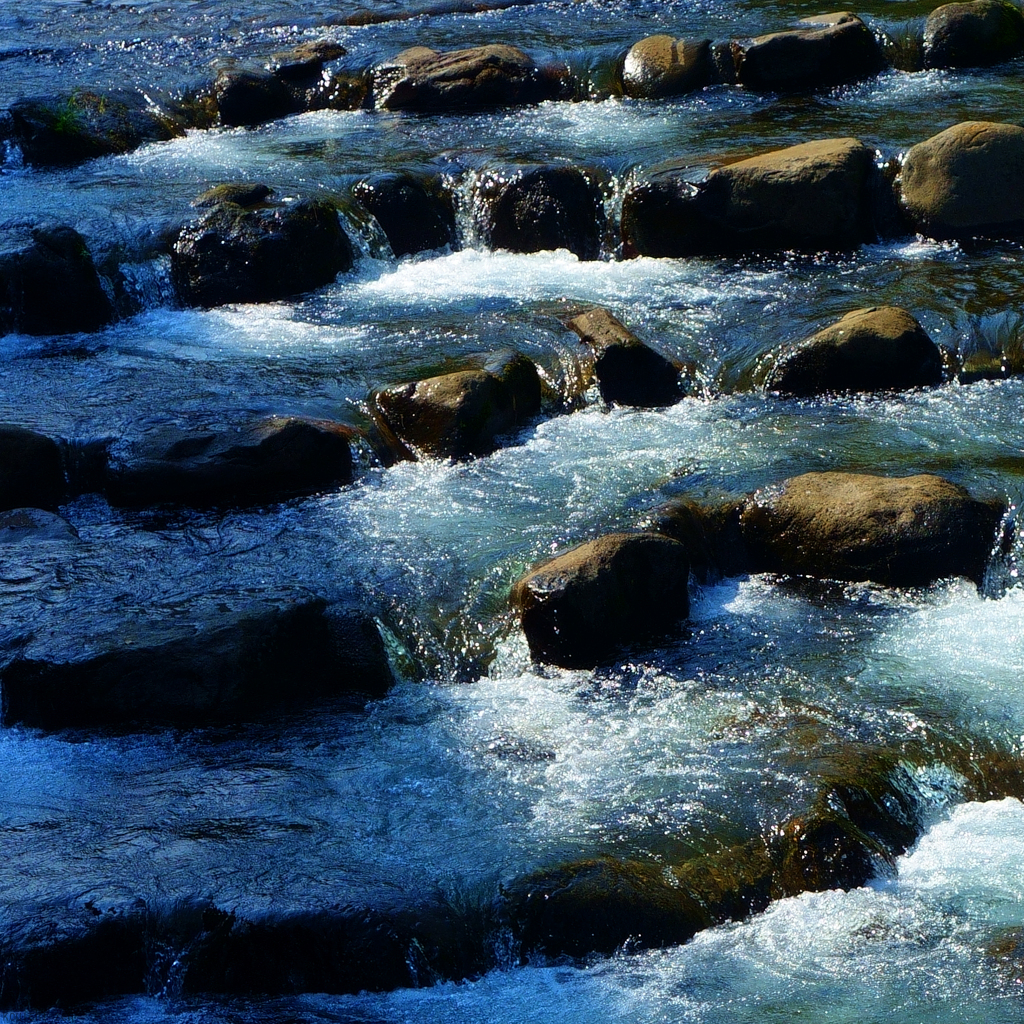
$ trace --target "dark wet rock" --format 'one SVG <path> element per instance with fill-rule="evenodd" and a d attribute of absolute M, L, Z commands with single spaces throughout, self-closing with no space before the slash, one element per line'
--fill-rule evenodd
<path fill-rule="evenodd" d="M 974 2 L 946 4 L 935 9 L 926 20 L 924 31 L 923 59 L 925 68 L 955 68 L 987 66 L 1014 58 L 1024 53 L 1024 15 L 1018 7 L 1004 0 L 974 0 Z"/>
<path fill-rule="evenodd" d="M 710 40 L 679 39 L 663 34 L 647 37 L 635 43 L 626 54 L 622 70 L 623 91 L 626 96 L 647 99 L 658 99 L 695 91 L 711 83 L 716 76 Z"/>
<path fill-rule="evenodd" d="M 15 138 L 27 163 L 43 166 L 69 165 L 100 156 L 124 154 L 146 143 L 164 141 L 184 133 L 186 124 L 165 112 L 153 108 L 142 94 L 128 91 L 92 91 L 83 89 L 56 96 L 20 99 L 9 108 Z"/>
<path fill-rule="evenodd" d="M 893 586 L 922 586 L 944 577 L 963 576 L 980 583 L 1002 513 L 1001 505 L 974 500 L 966 490 L 938 476 L 924 475 L 897 478 L 849 473 L 807 473 L 754 493 L 741 514 L 741 530 L 755 570 L 851 581 L 870 581 Z"/>
<path fill-rule="evenodd" d="M 533 658 L 565 667 L 591 667 L 614 659 L 627 646 L 669 634 L 689 613 L 689 554 L 684 544 L 655 533 L 610 534 L 572 549 L 533 568 L 512 587 L 509 604 L 519 614 Z"/>
<path fill-rule="evenodd" d="M 971 121 L 957 124 L 910 149 L 905 158 L 901 179 L 902 202 L 917 230 L 923 234 L 939 239 L 986 237 L 1019 237 L 1024 234 L 1024 128 L 1013 124 Z"/>
<path fill-rule="evenodd" d="M 588 175 L 576 167 L 538 167 L 507 174 L 484 175 L 477 188 L 479 226 L 486 243 L 492 248 L 521 253 L 567 249 L 583 260 L 598 259 L 604 226 L 604 215 L 599 191 Z"/>
<path fill-rule="evenodd" d="M 778 895 L 796 895 L 802 892 L 817 892 L 838 889 L 848 890 L 862 886 L 877 874 L 878 863 L 884 859 L 882 849 L 872 842 L 843 815 L 825 809 L 791 819 L 781 831 L 774 844 L 778 867 L 775 885 Z"/>
<path fill-rule="evenodd" d="M 943 372 L 942 354 L 913 316 L 899 307 L 885 306 L 854 310 L 836 322 L 786 350 L 777 357 L 765 380 L 767 390 L 793 396 L 805 396 L 844 391 L 869 392 L 929 386 L 941 383 Z"/>
<path fill-rule="evenodd" d="M 606 309 L 598 307 L 573 318 L 567 325 L 593 353 L 594 371 L 602 397 L 607 403 L 641 407 L 659 407 L 673 404 L 681 398 L 684 392 L 678 367 L 639 339 Z"/>
<path fill-rule="evenodd" d="M 809 251 L 849 249 L 874 238 L 872 183 L 878 173 L 872 151 L 854 138 L 811 142 L 749 158 L 713 171 L 702 184 L 688 183 L 678 171 L 665 172 L 632 187 L 623 198 L 622 226 L 625 254 L 670 257 L 795 249 Z"/>
<path fill-rule="evenodd" d="M 0 510 L 11 510 L 29 507 L 53 510 L 68 497 L 68 492 L 61 446 L 53 439 L 24 427 L 0 423 Z"/>
<path fill-rule="evenodd" d="M 422 46 L 403 51 L 390 61 L 376 68 L 373 73 L 373 89 L 375 105 L 384 109 L 432 112 L 479 110 L 507 106 L 534 104 L 556 96 L 560 88 L 559 83 L 543 73 L 523 51 L 509 45 L 494 44 L 441 53 Z"/>
<path fill-rule="evenodd" d="M 684 544 L 690 556 L 691 570 L 697 579 L 703 582 L 729 576 L 741 575 L 749 571 L 750 560 L 740 527 L 740 517 L 744 504 L 742 500 L 725 501 L 718 504 L 705 504 L 686 497 L 679 497 L 668 502 L 655 513 L 651 528 Z"/>
<path fill-rule="evenodd" d="M 302 43 L 289 50 L 279 52 L 273 55 L 266 69 L 279 78 L 286 80 L 302 80 L 322 74 L 325 64 L 337 60 L 346 55 L 347 51 L 343 45 L 329 40 L 316 40 Z"/>
<path fill-rule="evenodd" d="M 219 113 L 220 123 L 230 127 L 247 127 L 257 125 L 296 113 L 302 109 L 284 81 L 273 73 L 244 71 L 221 71 L 215 80 L 212 92 Z"/>
<path fill-rule="evenodd" d="M 101 283 L 87 245 L 79 233 L 68 226 L 40 227 L 33 231 L 33 243 L 25 249 L 0 255 L 0 333 L 15 332 L 34 335 L 62 334 L 97 330 L 110 322 L 114 315 L 113 306 Z"/>
<path fill-rule="evenodd" d="M 201 506 L 222 503 L 253 503 L 349 483 L 352 477 L 351 428 L 333 422 L 291 417 L 273 417 L 235 429 L 185 431 L 175 427 L 159 428 L 135 441 L 120 444 L 111 451 L 105 490 L 114 505 L 135 506 L 176 503 Z"/>
<path fill-rule="evenodd" d="M 4 724 L 19 723 L 45 729 L 148 724 L 186 726 L 211 722 L 235 722 L 350 694 L 373 698 L 384 694 L 393 681 L 380 635 L 371 617 L 361 610 L 337 606 L 303 594 L 249 602 L 239 609 L 211 609 L 195 617 L 154 613 L 140 620 L 107 619 L 105 629 L 90 634 L 84 644 L 50 644 L 42 632 L 0 673 Z"/>
<path fill-rule="evenodd" d="M 215 207 L 223 203 L 231 203 L 241 207 L 251 208 L 267 202 L 273 196 L 273 190 L 262 183 L 238 182 L 240 183 L 221 183 L 201 193 L 191 204 L 196 209 L 206 209 Z"/>
<path fill-rule="evenodd" d="M 76 542 L 79 534 L 72 524 L 62 517 L 51 512 L 36 508 L 16 508 L 0 514 L 0 544 L 20 544 L 24 542 L 35 543 L 47 541 L 62 542 Z"/>
<path fill-rule="evenodd" d="M 236 195 L 235 201 L 222 201 L 206 209 L 199 218 L 181 229 L 172 248 L 172 275 L 182 300 L 190 305 L 211 306 L 232 302 L 257 302 L 270 301 L 322 287 L 353 265 L 353 248 L 339 220 L 337 209 L 324 199 L 307 199 L 288 204 L 241 205 Z"/>
<path fill-rule="evenodd" d="M 490 453 L 494 448 L 499 436 L 524 425 L 540 411 L 541 385 L 536 366 L 522 354 L 502 351 L 481 358 L 478 366 L 387 388 L 375 393 L 371 400 L 377 418 L 410 452 L 442 458 L 463 458 Z"/>
<path fill-rule="evenodd" d="M 879 72 L 885 64 L 881 49 L 871 30 L 856 16 L 847 11 L 803 20 L 801 28 L 758 37 L 742 49 L 737 64 L 737 81 L 746 88 L 765 91 L 783 91 L 813 89 L 869 77 Z"/>
<path fill-rule="evenodd" d="M 428 179 L 405 172 L 379 173 L 357 183 L 352 194 L 374 217 L 387 237 L 393 253 L 397 257 L 429 250 L 440 249 L 453 244 L 457 238 L 454 210 L 451 198 L 443 189 L 438 179 Z"/>

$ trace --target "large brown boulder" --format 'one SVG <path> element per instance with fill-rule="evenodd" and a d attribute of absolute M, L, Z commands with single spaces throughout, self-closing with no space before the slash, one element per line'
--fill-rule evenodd
<path fill-rule="evenodd" d="M 626 254 L 671 257 L 753 251 L 849 249 L 874 238 L 871 187 L 878 173 L 872 151 L 854 138 L 815 141 L 753 157 L 714 170 L 702 184 L 691 184 L 674 172 L 659 175 L 630 189 L 623 200 L 622 222 Z"/>
<path fill-rule="evenodd" d="M 371 397 L 375 414 L 383 430 L 393 435 L 405 449 L 406 458 L 419 454 L 443 458 L 464 458 L 493 452 L 498 437 L 523 425 L 540 411 L 541 385 L 536 366 L 523 355 L 504 351 L 485 356 L 478 366 L 383 389 Z"/>
<path fill-rule="evenodd" d="M 957 124 L 909 149 L 904 162 L 901 177 L 902 202 L 918 232 L 938 239 L 980 237 L 1018 237 L 1024 234 L 1024 128 L 1012 124 L 972 121 Z"/>
<path fill-rule="evenodd" d="M 114 309 L 102 285 L 85 241 L 77 231 L 67 226 L 53 226 L 34 229 L 32 245 L 20 250 L 0 255 L 0 333 L 15 332 L 36 335 L 60 334 L 96 330 L 108 324 L 114 317 Z"/>
<path fill-rule="evenodd" d="M 492 44 L 442 53 L 425 47 L 414 47 L 403 51 L 390 61 L 376 68 L 373 74 L 373 90 L 375 105 L 384 109 L 426 112 L 443 112 L 488 109 L 505 106 L 533 104 L 555 96 L 558 85 L 547 77 L 522 50 L 506 44 Z"/>
<path fill-rule="evenodd" d="M 973 2 L 946 4 L 934 9 L 925 22 L 923 48 L 924 67 L 929 68 L 949 68 L 986 66 L 1014 58 L 1024 52 L 1024 15 L 1018 7 L 1004 0 L 973 0 Z"/>
<path fill-rule="evenodd" d="M 881 49 L 872 32 L 859 17 L 847 12 L 806 19 L 802 24 L 807 27 L 774 33 L 756 38 L 742 50 L 737 63 L 738 82 L 749 89 L 779 91 L 812 89 L 865 78 L 878 73 L 884 65 Z"/>
<path fill-rule="evenodd" d="M 187 431 L 176 428 L 159 428 L 133 441 L 120 443 L 112 449 L 105 490 L 114 505 L 133 506 L 172 503 L 202 506 L 223 503 L 253 503 L 348 483 L 352 477 L 351 428 L 333 422 L 290 417 L 272 417 L 235 429 Z"/>
<path fill-rule="evenodd" d="M 659 353 L 645 344 L 606 309 L 598 307 L 572 318 L 567 325 L 591 351 L 594 372 L 603 399 L 608 403 L 640 407 L 657 407 L 675 404 L 683 395 L 679 368 Z"/>
<path fill-rule="evenodd" d="M 627 646 L 664 635 L 689 615 L 688 583 L 689 558 L 684 544 L 653 533 L 609 534 L 572 549 L 534 568 L 514 585 L 509 599 L 519 616 L 532 654 L 535 659 L 567 667 L 591 667 L 611 660 Z"/>
<path fill-rule="evenodd" d="M 245 197 L 234 195 L 208 207 L 203 196 L 199 201 L 206 207 L 200 217 L 182 228 L 172 248 L 172 274 L 181 299 L 187 304 L 207 307 L 232 302 L 258 302 L 271 301 L 324 286 L 353 265 L 353 250 L 333 204 L 321 199 L 307 199 L 288 204 L 270 202 L 268 191 L 257 199 L 254 192 Z"/>
<path fill-rule="evenodd" d="M 836 322 L 780 354 L 766 376 L 766 389 L 785 395 L 804 396 L 843 391 L 867 392 L 904 389 L 939 384 L 942 379 L 942 355 L 912 314 L 898 307 L 886 306 L 854 310 Z"/>
<path fill-rule="evenodd" d="M 567 249 L 583 260 L 598 259 L 604 226 L 604 213 L 598 188 L 588 175 L 577 167 L 545 166 L 482 176 L 477 189 L 476 202 L 479 230 L 490 248 L 522 253 Z"/>
<path fill-rule="evenodd" d="M 646 37 L 635 43 L 626 54 L 622 70 L 623 91 L 626 96 L 645 99 L 658 99 L 695 91 L 711 83 L 715 73 L 710 40 L 678 39 L 670 35 L 661 34 Z"/>
<path fill-rule="evenodd" d="M 938 476 L 922 475 L 898 478 L 839 472 L 815 472 L 796 477 L 754 493 L 741 514 L 740 525 L 753 570 L 852 581 L 870 581 L 893 586 L 922 586 L 944 577 L 963 576 L 980 583 L 1002 513 L 1000 505 L 976 500 L 963 488 Z"/>

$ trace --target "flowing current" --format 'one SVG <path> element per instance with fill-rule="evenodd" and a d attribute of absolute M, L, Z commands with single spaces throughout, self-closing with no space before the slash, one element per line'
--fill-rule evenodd
<path fill-rule="evenodd" d="M 979 71 L 887 71 L 865 82 L 793 98 L 723 86 L 656 103 L 604 97 L 608 68 L 636 39 L 659 32 L 721 40 L 754 36 L 824 11 L 803 1 L 770 6 L 746 0 L 555 0 L 468 13 L 365 0 L 366 25 L 337 3 L 249 0 L 233 9 L 212 0 L 10 0 L 0 6 L 0 103 L 82 87 L 175 91 L 301 42 L 329 38 L 346 46 L 345 65 L 360 70 L 417 44 L 446 48 L 504 41 L 569 68 L 587 98 L 485 114 L 415 116 L 368 110 L 304 113 L 251 129 L 210 129 L 63 170 L 28 168 L 10 148 L 0 169 L 2 245 L 13 248 L 32 225 L 51 220 L 78 228 L 98 261 L 118 265 L 141 311 L 91 335 L 0 338 L 0 419 L 73 440 L 134 437 L 152 423 L 229 423 L 264 415 L 306 415 L 364 426 L 370 389 L 426 375 L 467 354 L 509 346 L 534 358 L 553 387 L 575 369 L 565 316 L 601 304 L 665 355 L 696 367 L 697 394 L 663 410 L 606 409 L 599 401 L 531 425 L 490 456 L 458 464 L 434 459 L 383 468 L 364 450 L 352 485 L 301 499 L 227 512 L 126 513 L 89 494 L 60 509 L 82 538 L 74 550 L 0 550 L 0 658 L 11 659 L 30 637 L 70 650 L 106 627 L 283 587 L 365 600 L 378 607 L 399 683 L 364 709 L 333 705 L 246 727 L 136 732 L 0 730 L 0 913 L 5 961 L 28 932 L 59 928 L 63 912 L 86 905 L 100 914 L 201 902 L 250 918 L 348 908 L 485 905 L 510 880 L 565 861 L 604 855 L 670 864 L 769 832 L 802 804 L 816 753 L 850 743 L 918 753 L 910 770 L 927 808 L 921 839 L 867 887 L 777 900 L 763 914 L 702 932 L 685 945 L 560 962 L 521 958 L 502 933 L 489 936 L 495 966 L 481 975 L 380 994 L 194 997 L 177 990 L 170 949 L 147 993 L 69 1010 L 10 1010 L 7 1021 L 552 1022 L 1024 1022 L 1024 805 L 1012 797 L 976 802 L 950 750 L 996 745 L 1018 757 L 1024 741 L 1024 601 L 1015 510 L 1024 494 L 1024 378 L 1010 376 L 895 395 L 784 401 L 742 387 L 761 355 L 864 305 L 906 306 L 937 342 L 960 354 L 1020 357 L 1024 334 L 1024 271 L 1018 243 L 972 248 L 911 237 L 837 256 L 619 260 L 611 238 L 602 259 L 583 263 L 566 250 L 520 255 L 485 250 L 462 209 L 460 248 L 396 260 L 370 224 L 349 223 L 361 251 L 354 270 L 318 291 L 281 302 L 191 310 L 178 307 L 158 241 L 191 215 L 190 200 L 217 182 L 263 182 L 282 196 L 344 196 L 360 176 L 397 168 L 447 174 L 453 181 L 517 163 L 575 163 L 600 173 L 612 224 L 623 189 L 643 169 L 680 158 L 698 174 L 718 160 L 821 138 L 856 136 L 887 160 L 962 119 L 1021 121 L 1024 63 Z M 637 527 L 668 497 L 739 495 L 800 472 L 825 469 L 941 474 L 1012 509 L 984 587 L 953 580 L 910 592 L 862 584 L 806 590 L 754 575 L 694 587 L 691 619 L 665 644 L 592 672 L 536 666 L 506 605 L 509 586 L 535 561 L 606 532 Z M 934 4 L 873 0 L 857 11 L 877 33 L 911 34 Z"/>

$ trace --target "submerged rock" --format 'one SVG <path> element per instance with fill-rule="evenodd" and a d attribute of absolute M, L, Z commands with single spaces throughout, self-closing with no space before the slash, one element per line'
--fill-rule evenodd
<path fill-rule="evenodd" d="M 353 189 L 353 195 L 374 217 L 387 237 L 393 253 L 396 257 L 442 248 L 454 244 L 456 237 L 455 215 L 451 197 L 444 192 L 438 179 L 426 179 L 407 172 L 379 173 L 357 183 Z"/>
<path fill-rule="evenodd" d="M 79 535 L 74 526 L 64 518 L 51 512 L 36 508 L 16 508 L 0 514 L 0 544 L 17 544 L 50 541 L 62 543 L 78 541 Z"/>
<path fill-rule="evenodd" d="M 135 441 L 123 444 L 112 450 L 105 489 L 112 505 L 143 506 L 169 502 L 194 505 L 225 503 L 253 503 L 349 483 L 352 477 L 351 428 L 333 422 L 292 417 L 273 417 L 235 429 L 187 432 L 175 427 L 160 428 Z"/>
<path fill-rule="evenodd" d="M 112 321 L 114 314 L 113 306 L 101 283 L 87 245 L 79 233 L 66 225 L 37 228 L 33 232 L 33 243 L 25 249 L 0 255 L 0 333 L 15 332 L 34 335 L 62 334 L 97 330 Z"/>
<path fill-rule="evenodd" d="M 382 426 L 405 447 L 407 457 L 414 453 L 443 458 L 462 458 L 486 454 L 493 450 L 499 436 L 525 424 L 540 411 L 541 385 L 536 366 L 522 354 L 503 351 L 483 357 L 479 366 L 384 389 L 371 396 L 374 411 Z"/>
<path fill-rule="evenodd" d="M 819 88 L 870 77 L 881 70 L 885 62 L 878 42 L 871 31 L 859 17 L 847 11 L 805 19 L 801 24 L 807 27 L 763 35 L 741 49 L 737 62 L 737 80 L 743 87 L 756 90 L 787 91 Z"/>
<path fill-rule="evenodd" d="M 180 119 L 158 110 L 142 94 L 126 90 L 104 91 L 77 89 L 69 93 L 54 96 L 20 99 L 10 106 L 9 113 L 13 124 L 14 136 L 27 163 L 44 166 L 70 165 L 97 157 L 127 153 L 146 143 L 164 141 L 184 134 L 187 124 Z"/>
<path fill-rule="evenodd" d="M 667 634 L 689 615 L 689 554 L 682 543 L 653 533 L 610 534 L 572 549 L 532 569 L 515 584 L 510 595 L 510 605 L 518 613 L 534 659 L 567 667 L 591 667 L 614 659 L 627 646 Z"/>
<path fill-rule="evenodd" d="M 401 52 L 390 61 L 377 67 L 373 73 L 373 92 L 376 106 L 386 109 L 425 112 L 441 112 L 490 109 L 498 107 L 532 104 L 556 97 L 560 88 L 558 81 L 543 73 L 522 50 L 506 44 L 491 44 L 442 53 L 422 46 L 416 46 Z"/>
<path fill-rule="evenodd" d="M 874 238 L 872 184 L 878 174 L 872 151 L 854 138 L 811 142 L 749 158 L 713 171 L 702 184 L 689 183 L 677 172 L 665 172 L 631 188 L 623 198 L 622 227 L 626 255 L 669 257 L 793 249 L 809 251 L 849 249 Z"/>
<path fill-rule="evenodd" d="M 641 407 L 657 407 L 675 404 L 683 395 L 679 368 L 663 356 L 642 342 L 606 309 L 598 307 L 573 318 L 567 324 L 592 351 L 594 359 L 594 371 L 602 397 L 607 403 Z"/>
<path fill-rule="evenodd" d="M 62 448 L 54 439 L 23 427 L 9 424 L 0 424 L 0 510 L 22 509 L 29 506 L 51 511 L 68 498 L 68 492 Z"/>
<path fill-rule="evenodd" d="M 187 726 L 211 722 L 236 722 L 346 694 L 379 697 L 394 683 L 379 632 L 369 614 L 300 594 L 290 598 L 252 602 L 239 609 L 212 611 L 197 618 L 156 614 L 126 622 L 109 616 L 105 632 L 92 633 L 84 644 L 69 646 L 66 634 L 62 643 L 48 645 L 46 636 L 37 636 L 0 674 L 4 725 L 18 723 L 45 729 L 147 724 Z"/>
<path fill-rule="evenodd" d="M 884 390 L 898 390 L 940 384 L 942 379 L 943 365 L 941 352 L 913 316 L 902 308 L 887 306 L 853 310 L 835 323 L 781 353 L 768 373 L 765 382 L 766 389 L 785 395 L 805 396 L 844 391 L 870 392 Z"/>
<path fill-rule="evenodd" d="M 477 190 L 479 228 L 490 248 L 522 253 L 567 249 L 583 260 L 596 260 L 600 254 L 600 243 L 604 228 L 604 215 L 599 190 L 580 168 L 557 166 L 518 170 L 509 175 L 498 174 L 483 176 Z"/>
<path fill-rule="evenodd" d="M 242 197 L 236 195 L 210 205 L 198 219 L 182 228 L 172 248 L 172 274 L 181 299 L 188 304 L 208 307 L 231 302 L 268 302 L 324 286 L 353 265 L 353 249 L 333 205 L 322 199 L 307 199 L 288 204 L 270 204 L 261 200 L 243 205 Z"/>
<path fill-rule="evenodd" d="M 922 475 L 898 478 L 839 472 L 807 473 L 754 493 L 739 517 L 743 536 L 754 570 L 853 581 L 870 581 L 893 586 L 922 586 L 944 577 L 964 576 L 980 584 L 1003 510 L 999 505 L 974 500 L 966 490 L 938 476 Z"/>
<path fill-rule="evenodd" d="M 696 40 L 678 39 L 668 35 L 660 34 L 647 37 L 633 44 L 625 57 L 622 70 L 623 93 L 631 98 L 659 99 L 695 91 L 711 83 L 716 75 L 710 40 Z"/>
<path fill-rule="evenodd" d="M 1024 53 L 1024 15 L 1018 7 L 1004 0 L 973 0 L 973 2 L 946 4 L 935 9 L 927 18 L 924 29 L 923 59 L 925 68 L 954 68 L 987 66 L 1014 58 Z"/>
<path fill-rule="evenodd" d="M 1024 234 L 1024 128 L 1011 124 L 971 121 L 957 124 L 909 149 L 904 162 L 901 177 L 902 202 L 917 231 L 937 239 L 955 239 L 975 237 L 1019 237 Z"/>

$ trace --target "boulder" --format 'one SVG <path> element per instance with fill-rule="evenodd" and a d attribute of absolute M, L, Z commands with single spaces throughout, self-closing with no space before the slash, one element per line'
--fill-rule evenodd
<path fill-rule="evenodd" d="M 901 178 L 902 202 L 917 231 L 936 239 L 954 239 L 976 237 L 1019 237 L 1024 234 L 1024 129 L 1017 125 L 991 122 L 961 122 L 910 148 L 905 158 Z"/>
<path fill-rule="evenodd" d="M 490 109 L 505 106 L 534 104 L 558 95 L 559 83 L 543 73 L 523 51 L 505 44 L 492 44 L 441 53 L 425 47 L 414 47 L 403 51 L 390 61 L 373 69 L 373 93 L 376 106 L 384 109 L 423 112 L 447 112 Z"/>
<path fill-rule="evenodd" d="M 522 253 L 567 249 L 583 260 L 598 259 L 604 226 L 604 214 L 599 191 L 590 178 L 579 168 L 559 166 L 524 169 L 508 174 L 501 173 L 482 176 L 477 188 L 478 227 L 488 247 Z"/>
<path fill-rule="evenodd" d="M 114 318 L 113 305 L 102 285 L 85 241 L 78 232 L 68 226 L 53 226 L 34 229 L 32 245 L 20 250 L 0 255 L 0 333 L 15 332 L 33 335 L 51 335 L 98 330 Z"/>
<path fill-rule="evenodd" d="M 922 586 L 945 577 L 964 576 L 980 584 L 1003 510 L 1000 505 L 974 500 L 964 488 L 931 474 L 897 478 L 838 472 L 815 472 L 796 477 L 754 493 L 739 516 L 743 538 L 755 570 L 851 581 L 869 581 L 892 586 Z"/>
<path fill-rule="evenodd" d="M 284 117 L 302 110 L 284 81 L 273 73 L 232 70 L 222 70 L 215 80 L 212 91 L 222 125 L 230 127 L 249 127 Z"/>
<path fill-rule="evenodd" d="M 688 580 L 690 563 L 686 547 L 677 541 L 652 533 L 610 534 L 574 548 L 532 569 L 512 587 L 510 604 L 519 615 L 533 658 L 565 667 L 590 667 L 613 660 L 628 646 L 669 634 L 689 613 Z"/>
<path fill-rule="evenodd" d="M 836 322 L 779 354 L 767 375 L 765 385 L 767 390 L 790 396 L 805 396 L 844 391 L 869 392 L 929 386 L 941 383 L 943 368 L 941 352 L 913 316 L 902 308 L 887 306 L 854 310 Z"/>
<path fill-rule="evenodd" d="M 290 709 L 348 694 L 379 697 L 394 683 L 381 638 L 372 618 L 359 609 L 328 605 L 323 599 L 293 594 L 254 602 L 237 609 L 216 608 L 195 616 L 151 613 L 144 618 L 125 621 L 108 615 L 102 628 L 69 645 L 66 624 L 62 627 L 63 643 L 53 644 L 42 629 L 0 673 L 3 722 L 50 729 L 147 724 L 181 726 L 255 719 L 275 710 Z"/>
<path fill-rule="evenodd" d="M 78 533 L 72 524 L 62 517 L 51 512 L 36 508 L 16 508 L 0 514 L 0 545 L 47 542 L 74 543 L 79 539 Z"/>
<path fill-rule="evenodd" d="M 946 4 L 935 9 L 927 18 L 924 29 L 923 59 L 925 68 L 956 68 L 986 66 L 1009 60 L 1024 53 L 1024 15 L 1017 6 L 1004 0 L 973 0 L 973 2 Z"/>
<path fill-rule="evenodd" d="M 23 427 L 0 423 L 0 510 L 11 510 L 29 507 L 53 510 L 68 497 L 64 460 L 61 446 L 51 438 Z"/>
<path fill-rule="evenodd" d="M 659 99 L 699 90 L 712 82 L 716 76 L 710 40 L 695 40 L 677 39 L 665 33 L 646 37 L 633 44 L 627 53 L 622 68 L 622 85 L 625 96 L 643 99 Z"/>
<path fill-rule="evenodd" d="M 70 165 L 96 157 L 126 153 L 146 143 L 164 141 L 183 134 L 187 125 L 178 119 L 154 108 L 142 94 L 126 90 L 102 91 L 78 89 L 66 94 L 17 100 L 9 109 L 14 136 L 27 163 L 42 166 Z"/>
<path fill-rule="evenodd" d="M 343 45 L 330 40 L 316 40 L 301 43 L 291 49 L 274 53 L 266 69 L 280 79 L 287 81 L 304 81 L 312 77 L 320 77 L 323 73 L 325 64 L 337 60 L 346 55 L 347 51 Z"/>
<path fill-rule="evenodd" d="M 691 571 L 697 580 L 704 582 L 748 573 L 750 561 L 740 527 L 740 515 L 744 507 L 743 500 L 729 500 L 714 504 L 699 502 L 682 495 L 667 502 L 654 512 L 650 529 L 683 543 L 690 555 Z"/>
<path fill-rule="evenodd" d="M 428 179 L 406 172 L 386 172 L 374 175 L 357 183 L 353 189 L 353 195 L 374 217 L 387 237 L 393 253 L 397 257 L 453 245 L 456 239 L 456 225 L 452 201 L 436 179 Z"/>
<path fill-rule="evenodd" d="M 415 457 L 414 453 L 442 458 L 464 458 L 493 452 L 498 436 L 522 426 L 540 412 L 541 384 L 535 365 L 523 355 L 504 351 L 481 357 L 479 366 L 387 388 L 375 393 L 372 399 L 375 414 L 382 427 L 406 447 L 407 457 Z"/>
<path fill-rule="evenodd" d="M 123 442 L 111 449 L 105 489 L 111 504 L 137 507 L 169 502 L 201 506 L 222 503 L 256 503 L 294 494 L 319 490 L 350 482 L 352 476 L 351 429 L 337 423 L 293 417 L 272 417 L 235 429 L 185 431 L 175 427 L 160 427 L 132 442 Z"/>
<path fill-rule="evenodd" d="M 323 199 L 308 199 L 291 203 L 244 205 L 238 201 L 225 200 L 208 207 L 197 220 L 183 226 L 172 247 L 172 276 L 183 303 L 210 307 L 231 302 L 266 302 L 315 289 L 332 282 L 337 275 L 352 268 L 353 248 L 342 226 L 335 207 Z"/>
<path fill-rule="evenodd" d="M 640 340 L 606 309 L 598 307 L 573 318 L 567 325 L 591 351 L 597 380 L 602 397 L 607 403 L 641 407 L 659 407 L 673 404 L 683 396 L 679 368 Z"/>
<path fill-rule="evenodd" d="M 872 32 L 859 17 L 847 11 L 803 20 L 801 28 L 774 33 L 756 38 L 741 50 L 737 63 L 737 80 L 745 88 L 763 91 L 788 91 L 820 88 L 868 77 L 878 73 L 885 64 L 881 49 Z"/>
<path fill-rule="evenodd" d="M 874 238 L 872 186 L 878 173 L 872 151 L 857 140 L 851 138 L 811 142 L 742 160 L 713 171 L 702 184 L 688 183 L 677 170 L 663 173 L 629 188 L 623 200 L 622 227 L 625 254 L 670 257 L 795 249 L 809 251 L 849 249 Z"/>

